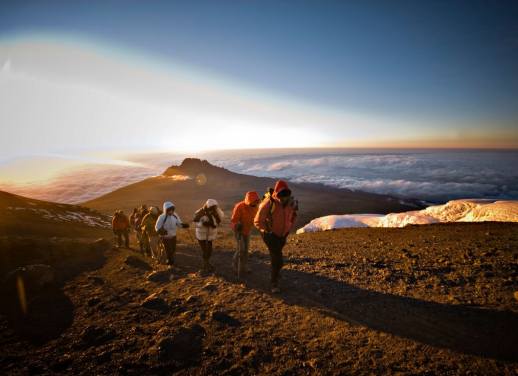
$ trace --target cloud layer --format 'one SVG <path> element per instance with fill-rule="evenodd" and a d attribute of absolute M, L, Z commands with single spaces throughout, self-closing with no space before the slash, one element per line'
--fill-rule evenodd
<path fill-rule="evenodd" d="M 419 152 L 369 152 L 311 155 L 291 155 L 249 159 L 238 161 L 222 160 L 221 163 L 232 170 L 255 175 L 279 177 L 285 177 L 297 182 L 316 182 L 344 188 L 436 201 L 444 201 L 455 198 L 478 197 L 503 198 L 518 198 L 518 171 L 511 166 L 518 166 L 518 152 L 502 151 L 424 151 Z"/>
<path fill-rule="evenodd" d="M 199 155 L 216 164 L 237 172 L 260 176 L 285 178 L 299 182 L 316 182 L 338 187 L 419 199 L 436 202 L 442 202 L 459 198 L 477 198 L 518 199 L 518 170 L 512 166 L 518 166 L 518 151 L 449 151 L 405 152 L 340 152 L 318 153 L 308 151 L 281 155 L 277 152 L 245 153 L 236 152 Z M 168 166 L 180 162 L 182 157 L 164 154 L 131 156 L 127 165 L 93 165 L 67 171 L 45 184 L 0 184 L 1 189 L 24 195 L 48 200 L 69 203 L 83 202 L 148 177 L 158 175 Z"/>

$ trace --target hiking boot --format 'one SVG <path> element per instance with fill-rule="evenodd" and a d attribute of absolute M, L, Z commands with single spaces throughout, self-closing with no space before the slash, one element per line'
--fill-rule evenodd
<path fill-rule="evenodd" d="M 271 288 L 271 292 L 274 294 L 279 294 L 281 291 L 279 287 L 277 286 L 275 286 Z"/>
<path fill-rule="evenodd" d="M 210 273 L 214 271 L 214 267 L 212 266 L 208 260 L 204 260 L 203 263 L 203 265 L 201 271 L 204 273 Z"/>

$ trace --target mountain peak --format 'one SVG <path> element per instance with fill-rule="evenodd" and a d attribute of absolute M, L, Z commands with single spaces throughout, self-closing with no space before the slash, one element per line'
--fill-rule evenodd
<path fill-rule="evenodd" d="M 188 175 L 193 176 L 197 175 L 201 173 L 208 174 L 227 174 L 231 173 L 230 171 L 212 164 L 206 160 L 204 160 L 197 158 L 185 158 L 180 165 L 176 166 L 176 165 L 171 166 L 164 171 L 163 175 L 167 176 L 178 175 Z"/>
<path fill-rule="evenodd" d="M 211 168 L 216 167 L 206 160 L 202 160 L 198 158 L 185 158 L 182 162 L 179 167 L 183 169 L 196 169 Z"/>

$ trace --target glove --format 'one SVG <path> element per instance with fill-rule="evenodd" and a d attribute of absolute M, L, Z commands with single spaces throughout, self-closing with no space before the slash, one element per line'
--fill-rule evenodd
<path fill-rule="evenodd" d="M 211 225 L 212 224 L 208 221 L 204 221 L 203 220 L 202 225 L 206 227 L 210 227 Z"/>
<path fill-rule="evenodd" d="M 181 226 L 183 228 L 189 228 L 190 227 L 189 224 L 185 223 L 182 223 Z"/>

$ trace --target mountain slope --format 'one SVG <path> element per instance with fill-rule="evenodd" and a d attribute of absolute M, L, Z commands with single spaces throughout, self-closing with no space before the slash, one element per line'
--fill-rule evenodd
<path fill-rule="evenodd" d="M 110 218 L 103 214 L 97 212 L 88 208 L 76 205 L 62 204 L 55 203 L 28 198 L 6 192 L 0 191 L 0 210 L 2 214 L 0 217 L 0 235 L 25 236 L 41 236 L 50 237 L 54 236 L 63 237 L 80 237 L 84 236 L 91 237 L 96 234 L 100 236 L 106 233 L 106 229 L 110 227 Z"/>
<path fill-rule="evenodd" d="M 112 246 L 108 240 L 95 240 L 101 237 L 109 240 L 111 236 L 109 218 L 90 209 L 72 205 L 59 204 L 27 198 L 0 191 L 0 332 L 12 333 L 16 338 L 36 342 L 46 341 L 59 335 L 71 325 L 73 318 L 73 305 L 62 289 L 64 283 L 84 271 L 99 268 L 105 261 L 104 251 Z"/>
<path fill-rule="evenodd" d="M 127 211 L 144 203 L 161 207 L 164 200 L 171 200 L 175 203 L 180 216 L 190 219 L 194 211 L 198 208 L 209 198 L 216 198 L 228 215 L 234 204 L 242 199 L 246 191 L 255 190 L 260 194 L 264 193 L 267 187 L 274 187 L 275 179 L 240 174 L 212 165 L 208 162 L 197 159 L 185 159 L 180 166 L 173 166 L 167 169 L 161 176 L 153 177 L 117 190 L 93 200 L 84 203 L 85 206 L 109 213 L 120 208 Z M 398 212 L 420 208 L 420 204 L 410 200 L 406 204 L 393 197 L 330 187 L 320 184 L 290 183 L 293 192 L 299 201 L 300 209 L 299 224 L 305 223 L 316 217 L 333 213 L 357 213 L 361 212 L 380 213 Z"/>
<path fill-rule="evenodd" d="M 91 209 L 75 205 L 61 204 L 32 199 L 0 191 L 0 276 L 16 268 L 31 264 L 48 264 L 59 269 L 58 274 L 69 275 L 73 274 L 72 270 L 81 270 L 90 263 L 97 263 L 102 256 L 96 251 L 91 251 L 89 244 L 100 238 L 112 239 L 110 218 Z"/>

